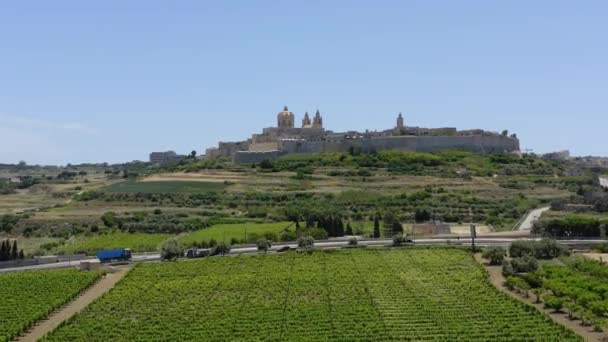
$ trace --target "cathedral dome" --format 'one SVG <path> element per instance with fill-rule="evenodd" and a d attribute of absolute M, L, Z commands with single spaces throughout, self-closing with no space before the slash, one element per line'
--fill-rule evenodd
<path fill-rule="evenodd" d="M 287 106 L 284 106 L 283 111 L 279 112 L 277 116 L 277 123 L 279 128 L 293 128 L 294 126 L 295 117 L 293 113 L 289 111 Z"/>

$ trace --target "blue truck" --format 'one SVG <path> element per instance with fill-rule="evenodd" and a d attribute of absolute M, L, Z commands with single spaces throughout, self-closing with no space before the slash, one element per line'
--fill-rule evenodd
<path fill-rule="evenodd" d="M 96 253 L 97 258 L 103 263 L 107 262 L 116 261 L 126 261 L 131 260 L 132 254 L 130 249 L 108 249 L 106 250 L 101 250 Z"/>

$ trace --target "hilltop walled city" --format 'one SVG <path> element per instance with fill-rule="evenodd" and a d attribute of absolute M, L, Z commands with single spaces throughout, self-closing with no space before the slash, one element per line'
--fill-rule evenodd
<path fill-rule="evenodd" d="M 363 152 L 371 152 L 389 149 L 396 149 L 423 152 L 454 148 L 484 153 L 504 153 L 519 152 L 519 140 L 515 134 L 510 135 L 476 129 L 460 131 L 453 127 L 435 128 L 423 128 L 406 125 L 403 115 L 399 113 L 394 127 L 387 130 L 358 132 L 359 131 L 334 132 L 324 128 L 321 113 L 317 110 L 312 120 L 308 112 L 305 113 L 300 127 L 295 127 L 296 115 L 285 106 L 282 111 L 277 114 L 277 126 L 264 128 L 261 133 L 254 134 L 247 140 L 232 142 L 219 142 L 218 146 L 206 149 L 206 155 L 213 157 L 220 156 L 229 157 L 239 163 L 254 163 L 291 153 L 345 152 L 356 150 Z"/>

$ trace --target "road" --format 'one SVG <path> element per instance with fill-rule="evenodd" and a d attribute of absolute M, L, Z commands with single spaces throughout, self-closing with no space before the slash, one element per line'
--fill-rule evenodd
<path fill-rule="evenodd" d="M 0 273 L 9 272 L 29 270 L 33 270 L 54 269 L 63 268 L 78 267 L 81 262 L 89 262 L 98 259 L 94 257 L 84 259 L 71 261 L 51 263 L 16 267 L 6 268 L 0 269 Z M 136 262 L 151 261 L 156 261 L 160 260 L 160 254 L 156 253 L 148 254 L 134 254 L 132 260 Z"/>
<path fill-rule="evenodd" d="M 550 207 L 541 207 L 543 208 L 538 208 L 530 211 L 527 216 L 520 225 L 518 229 L 519 231 L 531 230 L 534 224 L 541 216 L 544 212 L 550 209 Z"/>
<path fill-rule="evenodd" d="M 79 266 L 81 262 L 95 260 L 95 258 L 89 259 L 28 266 L 0 269 L 0 273 L 7 272 L 30 270 L 50 269 L 75 267 Z M 459 238 L 431 238 L 415 239 L 415 245 L 454 245 L 471 246 L 471 240 L 468 236 Z M 489 246 L 508 247 L 513 241 L 522 240 L 522 238 L 512 237 L 480 237 L 475 239 L 476 246 L 483 247 Z M 315 242 L 314 249 L 327 249 L 344 247 L 348 245 L 348 240 L 342 239 L 331 240 Z M 560 243 L 572 247 L 603 243 L 607 240 L 591 239 L 559 240 Z M 361 239 L 358 244 L 360 246 L 389 246 L 393 243 L 392 239 Z M 156 261 L 160 261 L 160 254 L 156 253 L 136 254 L 133 254 L 132 261 L 137 262 Z M 250 254 L 258 253 L 256 246 L 248 246 L 246 247 L 236 247 L 231 249 L 229 255 Z M 273 245 L 268 252 L 275 252 L 280 249 L 287 246 L 293 249 L 297 248 L 297 244 L 294 243 L 282 244 Z M 541 238 L 530 238 L 530 240 L 538 240 Z"/>

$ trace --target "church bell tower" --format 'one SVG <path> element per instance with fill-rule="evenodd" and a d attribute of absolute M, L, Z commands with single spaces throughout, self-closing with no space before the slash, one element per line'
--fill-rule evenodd
<path fill-rule="evenodd" d="M 396 122 L 396 127 L 397 129 L 401 129 L 405 127 L 404 125 L 404 121 L 401 111 L 398 115 Z"/>
<path fill-rule="evenodd" d="M 319 110 L 317 110 L 313 119 L 312 127 L 315 128 L 323 128 L 323 123 L 322 118 L 320 114 Z"/>

